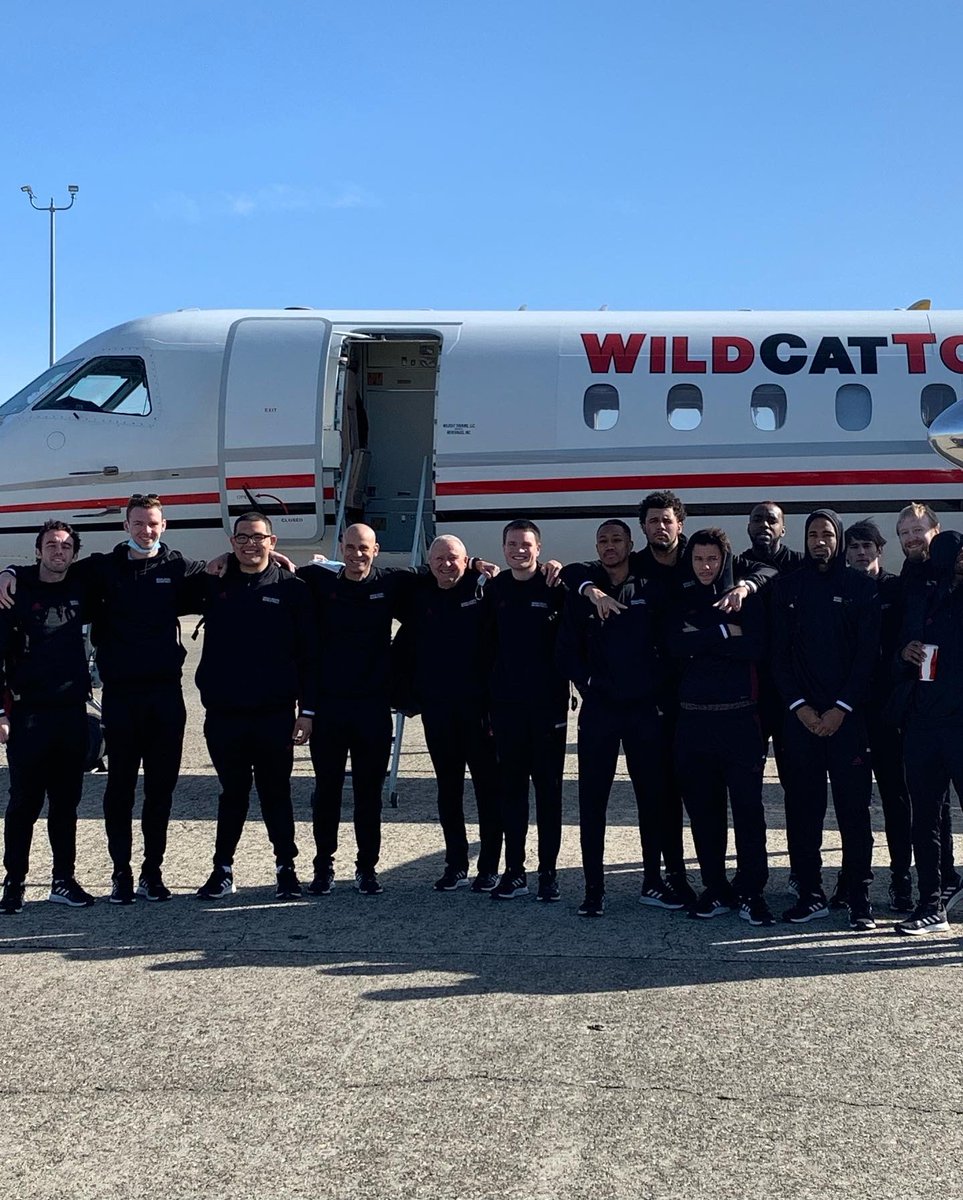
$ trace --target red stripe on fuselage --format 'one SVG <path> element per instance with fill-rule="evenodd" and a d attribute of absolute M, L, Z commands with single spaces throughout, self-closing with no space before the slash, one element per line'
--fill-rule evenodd
<path fill-rule="evenodd" d="M 676 490 L 708 488 L 774 488 L 860 486 L 884 485 L 963 484 L 963 470 L 922 469 L 918 470 L 889 470 L 866 472 L 840 471 L 783 472 L 744 472 L 682 475 L 669 471 L 656 475 L 460 481 L 439 482 L 436 486 L 437 496 L 454 496 L 587 492 L 642 491 L 671 485 Z"/>

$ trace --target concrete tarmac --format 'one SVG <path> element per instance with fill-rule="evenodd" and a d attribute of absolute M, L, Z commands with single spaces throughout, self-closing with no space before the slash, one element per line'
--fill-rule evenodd
<path fill-rule="evenodd" d="M 192 895 L 209 873 L 217 788 L 203 742 L 197 697 L 189 684 L 190 728 L 165 869 L 173 902 L 119 907 L 106 904 L 110 873 L 100 812 L 105 776 L 88 776 L 80 819 L 78 878 L 100 898 L 92 910 L 45 904 L 50 852 L 39 824 L 24 912 L 0 924 L 2 991 L 0 1183 L 4 1197 L 230 1197 L 461 1200 L 871 1198 L 955 1200 L 963 1195 L 963 1054 L 961 1048 L 961 909 L 949 934 L 899 939 L 887 908 L 886 851 L 875 804 L 878 931 L 857 936 L 840 913 L 809 925 L 756 929 L 732 916 L 703 921 L 639 906 L 640 866 L 634 802 L 623 770 L 613 792 L 607 848 L 607 914 L 599 921 L 575 915 L 581 896 L 572 720 L 558 904 L 431 892 L 443 860 L 430 768 L 417 720 L 407 726 L 398 809 L 385 808 L 382 897 L 366 898 L 353 891 L 353 829 L 343 824 L 337 886 L 328 898 L 276 902 L 270 849 L 255 800 L 236 863 L 238 895 L 206 904 Z M 774 911 L 790 904 L 780 788 L 766 787 Z M 302 877 L 311 878 L 310 760 L 297 751 L 295 794 Z M 835 826 L 827 835 L 827 881 L 840 860 Z"/>

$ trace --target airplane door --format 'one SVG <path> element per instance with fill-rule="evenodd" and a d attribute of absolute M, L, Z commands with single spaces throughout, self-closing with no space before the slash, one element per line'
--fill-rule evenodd
<path fill-rule="evenodd" d="M 251 507 L 270 515 L 277 537 L 285 543 L 318 542 L 324 531 L 322 468 L 322 421 L 321 400 L 331 323 L 321 318 L 279 316 L 243 318 L 235 323 L 228 336 L 221 386 L 219 421 L 220 502 L 225 530 L 229 533 L 235 517 Z"/>

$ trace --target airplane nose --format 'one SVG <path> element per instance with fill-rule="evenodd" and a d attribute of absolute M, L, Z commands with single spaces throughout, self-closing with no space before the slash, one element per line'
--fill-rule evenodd
<path fill-rule="evenodd" d="M 933 449 L 943 457 L 956 465 L 963 465 L 963 402 L 957 402 L 940 414 L 932 423 L 928 432 L 929 441 Z"/>

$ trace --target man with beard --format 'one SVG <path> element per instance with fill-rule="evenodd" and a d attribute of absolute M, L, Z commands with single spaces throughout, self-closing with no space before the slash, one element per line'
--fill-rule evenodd
<path fill-rule="evenodd" d="M 893 912 L 908 912 L 913 908 L 910 872 L 912 856 L 909 796 L 904 777 L 901 741 L 899 729 L 886 720 L 884 714 L 892 683 L 892 663 L 897 651 L 902 614 L 899 577 L 882 569 L 882 550 L 886 543 L 875 523 L 870 520 L 854 523 L 845 532 L 846 565 L 875 581 L 880 600 L 881 614 L 880 652 L 866 709 L 868 731 L 873 770 L 882 803 L 891 874 L 889 891 Z M 837 883 L 838 905 L 843 902 L 845 889 L 844 880 Z"/>
<path fill-rule="evenodd" d="M 875 929 L 869 893 L 873 841 L 870 820 L 872 778 L 863 711 L 879 651 L 879 600 L 871 580 L 847 568 L 842 548 L 842 526 L 835 512 L 819 508 L 806 519 L 806 557 L 801 569 L 774 581 L 772 670 L 785 704 L 786 821 L 791 870 L 799 888 L 799 901 L 784 914 L 785 921 L 800 923 L 826 916 L 829 910 L 821 879 L 823 826 L 826 810 L 828 773 L 843 847 L 843 872 L 847 885 L 851 928 L 860 931 Z"/>
<path fill-rule="evenodd" d="M 664 672 L 656 636 L 657 605 L 653 602 L 660 589 L 652 580 L 632 572 L 632 540 L 627 524 L 611 519 L 598 527 L 596 547 L 607 581 L 607 592 L 620 604 L 618 619 L 602 620 L 594 604 L 572 591 L 568 595 L 557 649 L 559 666 L 583 696 L 578 725 L 578 771 L 579 819 L 585 895 L 578 914 L 588 917 L 601 917 L 605 911 L 604 850 L 607 808 L 621 746 L 623 750 L 636 799 L 643 861 L 642 903 L 675 910 L 685 907 L 693 890 L 685 897 L 661 876 L 660 863 L 666 765 L 664 723 L 658 711 Z"/>

